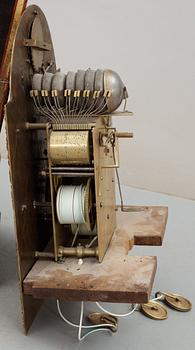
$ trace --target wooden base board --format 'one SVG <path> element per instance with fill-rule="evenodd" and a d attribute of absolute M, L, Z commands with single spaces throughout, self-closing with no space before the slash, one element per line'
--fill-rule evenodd
<path fill-rule="evenodd" d="M 168 211 L 166 207 L 146 207 L 142 210 L 137 212 L 123 212 L 119 211 L 117 215 L 117 228 L 103 262 L 100 264 L 93 258 L 84 259 L 82 265 L 78 265 L 78 259 L 70 258 L 66 259 L 64 263 L 60 264 L 47 260 L 38 260 L 23 282 L 24 293 L 31 295 L 35 298 L 56 298 L 68 300 L 83 300 L 98 301 L 121 302 L 135 302 L 140 303 L 147 302 L 151 291 L 154 276 L 156 268 L 156 257 L 144 257 L 128 256 L 128 252 L 133 244 L 150 245 L 161 245 L 164 235 Z"/>
<path fill-rule="evenodd" d="M 162 245 L 164 235 L 168 216 L 168 208 L 163 206 L 148 206 L 144 207 L 136 206 L 129 206 L 129 210 L 131 208 L 135 210 L 134 212 L 124 212 L 118 211 L 117 218 L 117 226 L 121 228 L 126 230 L 129 234 L 134 236 L 134 245 L 149 245 L 158 246 Z M 128 208 L 128 206 L 125 207 Z"/>
<path fill-rule="evenodd" d="M 61 299 L 71 301 L 98 301 L 124 303 L 146 303 L 150 296 L 156 269 L 156 257 L 146 256 L 142 257 L 138 256 L 125 256 L 119 260 L 114 256 L 108 256 L 107 254 L 101 264 L 90 259 L 85 260 L 82 266 L 78 266 L 78 260 L 74 259 L 67 259 L 65 263 L 61 264 L 56 264 L 55 262 L 41 261 L 39 260 L 35 265 L 24 281 L 23 285 L 24 289 L 24 293 L 32 295 L 35 298 L 50 298 Z"/>
<path fill-rule="evenodd" d="M 136 207 L 137 212 L 125 212 L 118 211 L 117 216 L 117 228 L 114 234 L 110 245 L 102 263 L 100 263 L 94 258 L 85 258 L 82 265 L 78 265 L 78 259 L 74 258 L 67 258 L 61 265 L 51 260 L 38 260 L 27 275 L 23 282 L 23 292 L 25 297 L 30 296 L 32 305 L 34 299 L 55 298 L 72 301 L 96 301 L 126 303 L 144 303 L 148 302 L 150 296 L 157 265 L 157 259 L 153 256 L 136 256 L 128 255 L 129 250 L 136 244 L 145 245 L 161 245 L 165 230 L 168 211 L 166 207 L 144 207 L 142 211 L 140 207 Z"/>

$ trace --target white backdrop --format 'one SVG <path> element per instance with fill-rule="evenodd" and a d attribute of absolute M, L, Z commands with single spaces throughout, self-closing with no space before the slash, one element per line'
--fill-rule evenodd
<path fill-rule="evenodd" d="M 191 0 L 136 0 L 132 1 L 106 0 L 65 1 L 61 0 L 51 1 L 36 0 L 28 1 L 28 5 L 36 2 L 45 13 L 49 23 L 53 38 L 58 67 L 63 71 L 92 68 L 112 68 L 120 74 L 128 89 L 130 95 L 128 106 L 135 114 L 131 119 L 121 118 L 114 123 L 122 130 L 129 130 L 134 131 L 134 141 L 121 141 L 121 179 L 123 184 L 195 199 L 195 163 L 194 159 L 195 141 L 194 133 L 195 129 L 195 38 L 195 2 Z"/>

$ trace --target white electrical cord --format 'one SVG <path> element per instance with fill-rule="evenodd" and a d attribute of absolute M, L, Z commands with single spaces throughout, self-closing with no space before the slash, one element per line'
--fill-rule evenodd
<path fill-rule="evenodd" d="M 162 294 L 159 296 L 151 299 L 151 301 L 156 301 L 164 299 L 164 295 Z"/>
<path fill-rule="evenodd" d="M 104 312 L 112 316 L 117 317 L 127 317 L 134 313 L 134 311 L 136 311 L 138 304 L 134 304 L 134 305 L 131 311 L 127 313 L 123 314 L 119 314 L 113 313 L 107 310 L 100 305 L 99 302 L 96 302 L 96 305 Z"/>
<path fill-rule="evenodd" d="M 102 323 L 104 324 L 93 325 L 85 326 L 87 325 L 82 325 L 83 317 L 83 302 L 81 302 L 81 307 L 80 320 L 79 325 L 72 322 L 67 319 L 62 313 L 59 300 L 57 300 L 57 307 L 59 314 L 63 321 L 73 327 L 79 328 L 78 337 L 79 340 L 82 340 L 88 336 L 88 335 L 98 331 L 107 331 L 111 332 L 111 330 L 105 327 L 108 327 L 113 328 L 114 326 L 110 324 Z M 92 329 L 94 330 L 90 331 L 87 333 L 82 337 L 81 338 L 81 333 L 82 329 Z M 100 327 L 104 327 L 105 328 L 100 328 Z"/>
<path fill-rule="evenodd" d="M 95 325 L 83 325 L 84 303 L 82 300 L 81 304 L 80 317 L 79 324 L 76 324 L 67 319 L 63 314 L 60 307 L 60 302 L 61 301 L 57 300 L 57 306 L 58 312 L 63 321 L 70 325 L 70 326 L 78 328 L 78 340 L 80 341 L 84 340 L 87 336 L 93 333 L 100 331 L 107 331 L 111 333 L 112 333 L 111 328 L 115 327 L 111 324 L 110 323 L 106 324 L 106 323 Z M 130 312 L 123 314 L 117 314 L 109 311 L 102 307 L 99 302 L 96 302 L 96 305 L 104 312 L 112 316 L 117 317 L 126 317 L 130 316 L 137 310 L 138 304 L 132 304 L 133 306 L 132 310 Z M 161 295 L 157 297 L 150 300 L 154 301 L 161 300 L 162 300 L 164 296 L 162 295 Z M 82 333 L 82 329 L 93 329 L 82 336 L 81 333 Z M 105 328 L 108 327 L 110 328 Z"/>
<path fill-rule="evenodd" d="M 85 334 L 82 336 L 81 337 L 82 329 L 82 328 L 86 327 L 90 328 L 88 327 L 92 328 L 92 326 L 84 326 L 82 325 L 83 319 L 84 306 L 84 302 L 82 300 L 81 305 L 80 318 L 79 325 L 78 336 L 78 340 L 80 341 L 84 340 L 87 336 L 93 333 L 100 331 L 106 331 L 111 332 L 111 330 L 107 328 L 106 328 L 104 327 L 110 325 L 109 326 L 109 327 L 112 325 L 108 324 L 105 324 L 93 325 L 93 328 L 95 328 L 96 325 L 96 329 L 94 329 Z M 101 326 L 105 326 L 103 327 L 105 328 L 100 328 Z"/>
<path fill-rule="evenodd" d="M 97 234 L 91 241 L 90 243 L 86 245 L 86 248 L 90 248 L 93 244 L 98 238 Z"/>
<path fill-rule="evenodd" d="M 110 327 L 111 328 L 115 327 L 111 324 L 110 323 L 106 324 L 106 323 L 95 325 L 91 325 L 87 326 L 82 324 L 83 320 L 83 306 L 84 304 L 82 300 L 81 304 L 80 319 L 79 325 L 74 323 L 73 323 L 66 318 L 65 317 L 62 313 L 59 300 L 57 300 L 57 307 L 59 314 L 63 321 L 70 325 L 71 326 L 78 328 L 79 328 L 78 333 L 78 340 L 80 341 L 84 339 L 89 335 L 98 331 L 108 331 L 112 333 Z M 135 310 L 136 312 L 137 304 L 135 304 L 133 308 L 130 312 L 129 312 L 125 314 L 115 314 L 108 311 L 103 308 L 102 307 L 98 302 L 96 302 L 97 306 L 105 312 L 109 314 L 110 315 L 118 317 L 123 317 L 130 316 Z M 83 336 L 81 336 L 82 329 L 92 329 L 94 330 L 90 331 Z M 110 328 L 106 328 L 107 327 L 108 327 Z"/>

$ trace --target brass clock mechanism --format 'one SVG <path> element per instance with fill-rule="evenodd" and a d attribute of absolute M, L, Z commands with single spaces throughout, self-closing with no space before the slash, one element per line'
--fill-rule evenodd
<path fill-rule="evenodd" d="M 6 106 L 6 119 L 7 139 L 12 195 L 16 229 L 17 251 L 23 322 L 26 333 L 29 328 L 44 298 L 56 298 L 58 311 L 64 321 L 71 324 L 63 315 L 60 308 L 60 300 L 81 301 L 80 324 L 75 326 L 79 329 L 79 341 L 97 329 L 116 332 L 118 327 L 118 317 L 130 317 L 140 303 L 140 310 L 146 315 L 157 320 L 167 318 L 167 310 L 156 300 L 161 300 L 176 310 L 187 311 L 191 309 L 191 303 L 180 295 L 163 293 L 152 301 L 148 300 L 151 290 L 156 269 L 156 256 L 135 256 L 127 254 L 134 245 L 161 245 L 165 230 L 168 211 L 166 206 L 138 206 L 124 205 L 118 170 L 119 166 L 119 138 L 133 138 L 132 132 L 119 132 L 112 124 L 113 117 L 130 117 L 133 113 L 126 111 L 127 90 L 119 74 L 110 69 L 79 69 L 75 71 L 63 72 L 56 68 L 55 57 L 50 32 L 45 16 L 39 7 L 34 5 L 28 7 L 23 14 L 16 33 L 12 54 L 10 77 L 10 99 Z M 93 330 L 81 337 L 82 325 L 84 301 L 95 301 L 101 312 L 91 312 L 88 318 L 92 325 Z M 124 315 L 115 314 L 106 310 L 99 302 L 133 303 L 133 308 Z M 121 203 L 116 205 L 115 189 L 117 185 Z M 122 105 L 121 111 L 116 110 Z"/>
<path fill-rule="evenodd" d="M 37 236 L 37 242 L 33 256 L 53 258 L 58 261 L 68 256 L 83 257 L 95 257 L 101 262 L 106 252 L 116 227 L 115 174 L 119 166 L 118 153 L 118 138 L 123 137 L 131 138 L 133 133 L 119 132 L 112 126 L 112 114 L 130 116 L 131 112 L 115 112 L 122 102 L 126 103 L 128 95 L 127 90 L 119 75 L 111 69 L 92 69 L 72 71 L 65 73 L 56 69 L 53 47 L 48 26 L 45 17 L 39 8 L 33 6 L 28 8 L 23 16 L 18 29 L 13 52 L 11 70 L 11 100 L 7 107 L 8 134 L 13 184 L 20 184 L 20 191 L 14 189 L 14 198 L 17 226 L 22 236 L 24 221 L 30 237 Z M 17 211 L 19 202 L 23 211 Z M 12 148 L 14 138 L 17 147 Z M 13 130 L 13 120 L 16 131 Z M 32 250 L 34 245 L 29 243 Z"/>

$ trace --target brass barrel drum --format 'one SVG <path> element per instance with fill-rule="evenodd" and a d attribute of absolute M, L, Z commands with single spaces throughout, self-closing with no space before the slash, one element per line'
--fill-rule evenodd
<path fill-rule="evenodd" d="M 50 160 L 53 165 L 58 165 L 73 164 L 77 165 L 86 164 L 90 164 L 90 160 L 89 137 L 89 131 L 84 131 L 78 130 L 80 131 L 51 131 L 50 135 L 49 144 L 49 150 Z"/>

